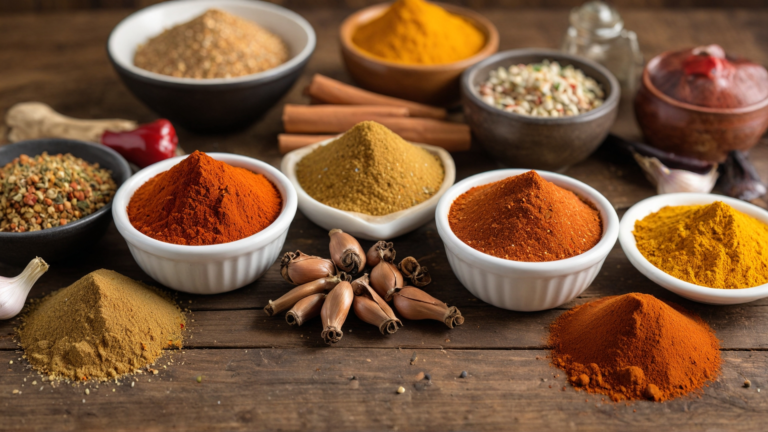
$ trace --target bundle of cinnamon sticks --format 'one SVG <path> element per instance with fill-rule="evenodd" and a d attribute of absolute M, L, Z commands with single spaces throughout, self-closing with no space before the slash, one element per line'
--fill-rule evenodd
<path fill-rule="evenodd" d="M 334 137 L 348 130 L 361 121 L 375 121 L 382 124 L 408 141 L 439 146 L 451 152 L 468 150 L 471 143 L 471 134 L 468 125 L 445 121 L 447 114 L 445 109 L 421 104 L 405 100 L 377 94 L 351 86 L 316 73 L 305 92 L 316 105 L 300 105 L 288 104 L 284 107 L 283 118 L 285 133 L 278 136 L 279 146 L 281 154 Z"/>

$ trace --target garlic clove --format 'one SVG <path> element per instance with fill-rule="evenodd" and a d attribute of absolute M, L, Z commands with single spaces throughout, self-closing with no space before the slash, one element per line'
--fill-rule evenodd
<path fill-rule="evenodd" d="M 320 293 L 326 293 L 335 287 L 339 283 L 346 280 L 350 279 L 343 271 L 337 275 L 320 279 L 297 286 L 276 300 L 274 301 L 270 300 L 264 311 L 267 315 L 271 316 L 290 308 L 303 299 L 309 296 Z"/>
<path fill-rule="evenodd" d="M 657 158 L 643 156 L 634 152 L 634 157 L 645 173 L 648 180 L 652 183 L 657 186 L 657 193 L 662 194 L 682 192 L 686 192 L 709 193 L 713 189 L 718 178 L 717 164 L 714 164 L 708 173 L 702 174 L 680 169 L 671 169 L 667 167 Z"/>
<path fill-rule="evenodd" d="M 330 240 L 329 248 L 332 261 L 339 269 L 351 274 L 355 274 L 363 270 L 366 264 L 366 255 L 358 241 L 352 236 L 339 229 L 333 229 L 329 232 Z"/>
<path fill-rule="evenodd" d="M 463 324 L 464 318 L 456 307 L 449 307 L 444 303 L 436 299 L 420 289 L 413 287 L 404 287 L 394 294 L 394 306 L 402 317 L 413 320 L 421 320 L 428 319 L 440 321 L 444 323 L 450 328 L 454 328 L 454 326 Z"/>
<path fill-rule="evenodd" d="M 358 295 L 354 297 L 353 305 L 353 309 L 357 317 L 367 323 L 377 326 L 383 335 L 393 334 L 402 326 L 402 322 L 394 316 L 394 314 L 385 301 L 382 303 L 388 307 L 390 313 L 388 314 L 386 310 L 382 308 L 380 303 L 364 295 Z"/>
<path fill-rule="evenodd" d="M 305 322 L 315 317 L 320 315 L 322 307 L 327 296 L 325 293 L 317 293 L 304 298 L 296 303 L 287 313 L 285 318 L 287 323 L 292 326 L 300 326 Z"/>
<path fill-rule="evenodd" d="M 29 292 L 38 279 L 49 269 L 48 265 L 42 258 L 36 257 L 28 264 L 21 274 L 15 277 L 11 278 L 0 277 L 0 320 L 6 320 L 14 317 L 22 311 Z"/>
<path fill-rule="evenodd" d="M 286 252 L 281 261 L 281 274 L 286 281 L 295 285 L 299 285 L 335 275 L 337 272 L 333 262 L 330 260 L 315 256 L 311 256 L 298 251 L 294 252 Z"/>
<path fill-rule="evenodd" d="M 393 295 L 398 288 L 402 288 L 404 284 L 403 276 L 396 266 L 390 262 L 382 260 L 373 269 L 370 276 L 370 284 L 377 293 L 387 301 L 391 300 Z"/>

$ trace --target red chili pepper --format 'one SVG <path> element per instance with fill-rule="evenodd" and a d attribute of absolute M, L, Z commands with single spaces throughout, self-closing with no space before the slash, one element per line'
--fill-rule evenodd
<path fill-rule="evenodd" d="M 731 63 L 726 59 L 713 56 L 706 53 L 696 54 L 691 55 L 684 60 L 683 67 L 685 75 L 694 75 L 705 76 L 712 79 L 722 75 L 725 70 L 733 67 Z"/>
<path fill-rule="evenodd" d="M 174 126 L 166 119 L 159 119 L 151 123 L 140 125 L 136 130 L 121 132 L 105 131 L 101 138 L 102 144 L 115 150 L 129 161 L 142 168 L 158 162 L 175 156 L 178 140 Z"/>

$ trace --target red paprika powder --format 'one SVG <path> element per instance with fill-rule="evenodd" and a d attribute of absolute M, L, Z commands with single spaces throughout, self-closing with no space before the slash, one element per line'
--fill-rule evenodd
<path fill-rule="evenodd" d="M 215 160 L 204 153 L 196 151 L 169 170 L 154 177 L 137 189 L 130 201 L 127 209 L 130 222 L 138 230 L 150 237 L 165 242 L 186 245 L 208 245 L 232 242 L 258 233 L 271 224 L 280 214 L 282 207 L 282 198 L 276 187 L 262 175 Z"/>
<path fill-rule="evenodd" d="M 700 388 L 718 375 L 721 363 L 719 342 L 710 328 L 700 317 L 675 304 L 667 303 L 647 294 L 631 293 L 626 295 L 607 297 L 578 306 L 561 315 L 551 326 L 549 339 L 553 364 L 567 373 L 568 380 L 578 389 L 609 395 L 613 401 L 644 399 L 663 401 L 684 395 Z"/>
<path fill-rule="evenodd" d="M 457 198 L 452 205 L 448 216 L 450 227 L 459 239 L 478 251 L 501 258 L 517 261 L 540 262 L 564 259 L 583 253 L 596 245 L 602 237 L 602 223 L 598 211 L 583 201 L 575 194 L 545 180 L 534 171 L 529 172 L 493 183 L 472 188 Z"/>

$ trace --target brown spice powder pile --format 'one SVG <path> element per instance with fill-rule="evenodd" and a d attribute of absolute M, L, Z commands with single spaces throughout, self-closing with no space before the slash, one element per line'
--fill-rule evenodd
<path fill-rule="evenodd" d="M 47 296 L 31 310 L 18 330 L 21 344 L 27 358 L 34 368 L 47 375 L 76 380 L 94 379 L 105 380 L 129 373 L 151 364 L 160 357 L 164 348 L 182 348 L 182 329 L 185 324 L 184 314 L 166 295 L 155 289 L 113 271 L 103 269 L 92 272 L 68 287 L 57 291 Z"/>
<path fill-rule="evenodd" d="M 607 394 L 614 401 L 645 399 L 663 401 L 684 395 L 703 387 L 707 381 L 715 379 L 719 372 L 721 363 L 718 340 L 707 324 L 698 316 L 677 305 L 663 302 L 648 294 L 631 293 L 626 295 L 607 297 L 576 307 L 563 314 L 551 325 L 549 343 L 552 347 L 552 361 L 555 366 L 565 370 L 572 384 L 591 393 Z"/>
<path fill-rule="evenodd" d="M 210 9 L 200 16 L 190 21 L 167 30 L 137 48 L 134 58 L 134 63 L 137 67 L 160 74 L 188 78 L 228 78 L 252 74 L 274 68 L 286 62 L 290 56 L 286 45 L 279 37 L 252 22 L 217 9 Z"/>
<path fill-rule="evenodd" d="M 409 208 L 428 199 L 440 189 L 444 178 L 444 169 L 439 158 L 422 148 L 409 143 L 382 125 L 372 121 L 366 121 L 358 124 L 334 141 L 318 148 L 297 163 L 296 172 L 301 187 L 313 198 L 327 205 L 343 210 L 378 216 L 385 215 Z"/>
<path fill-rule="evenodd" d="M 595 246 L 602 237 L 602 223 L 598 211 L 583 201 L 574 193 L 546 181 L 533 170 L 525 173 L 471 189 L 457 198 L 452 205 L 448 215 L 450 227 L 460 240 L 478 251 L 501 258 L 517 261 L 536 262 L 560 260 L 581 254 Z"/>

